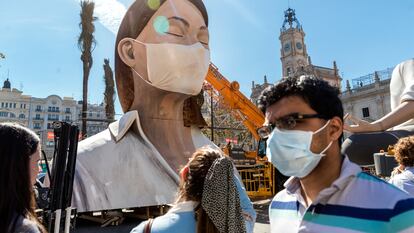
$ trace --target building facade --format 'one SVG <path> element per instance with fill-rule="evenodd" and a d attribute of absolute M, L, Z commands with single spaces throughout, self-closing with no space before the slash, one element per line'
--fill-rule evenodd
<path fill-rule="evenodd" d="M 284 13 L 284 21 L 280 30 L 280 34 L 279 39 L 281 44 L 280 57 L 282 65 L 282 77 L 299 76 L 304 74 L 313 75 L 323 79 L 335 87 L 341 89 L 342 78 L 340 77 L 338 68 L 336 63 L 334 60 L 332 68 L 319 66 L 312 64 L 311 58 L 308 53 L 305 41 L 305 33 L 300 23 L 295 14 L 295 10 L 288 8 Z M 255 84 L 253 81 L 252 92 L 250 98 L 253 103 L 257 104 L 257 100 L 263 90 L 273 84 L 268 84 L 266 78 L 264 84 Z"/>
<path fill-rule="evenodd" d="M 4 83 L 3 87 L 0 91 L 0 122 L 16 122 L 33 130 L 40 136 L 42 143 L 42 147 L 48 156 L 52 155 L 54 150 L 53 129 L 53 122 L 58 121 L 65 121 L 79 126 L 80 129 L 82 123 L 81 121 L 82 101 L 78 102 L 71 97 L 60 97 L 56 95 L 51 95 L 45 98 L 38 98 L 23 94 L 23 92 L 15 88 L 11 88 L 11 82 L 7 79 Z M 88 109 L 87 136 L 91 136 L 106 129 L 108 124 L 103 103 L 100 105 L 95 105 L 89 104 Z"/>
<path fill-rule="evenodd" d="M 352 85 L 347 79 L 346 89 L 341 96 L 345 113 L 349 113 L 358 118 L 371 122 L 381 118 L 391 111 L 390 98 L 390 82 L 393 68 L 389 68 L 385 70 L 375 72 L 358 78 L 352 79 Z"/>
<path fill-rule="evenodd" d="M 279 39 L 281 44 L 281 51 L 280 49 L 282 66 L 282 77 L 297 76 L 304 74 L 312 74 L 327 81 L 333 86 L 341 88 L 341 82 L 342 80 L 338 72 L 338 69 L 335 61 L 333 61 L 333 66 L 332 68 L 313 65 L 311 61 L 311 57 L 308 55 L 307 48 L 305 41 L 305 33 L 299 21 L 296 17 L 295 10 L 289 8 L 284 12 L 285 18 L 282 27 L 280 30 L 280 35 Z"/>
<path fill-rule="evenodd" d="M 262 84 L 256 84 L 254 83 L 256 82 L 252 81 L 252 92 L 250 96 L 250 100 L 256 105 L 258 105 L 258 99 L 263 90 L 272 85 L 271 83 L 268 83 L 266 75 L 264 77 L 264 83 Z"/>

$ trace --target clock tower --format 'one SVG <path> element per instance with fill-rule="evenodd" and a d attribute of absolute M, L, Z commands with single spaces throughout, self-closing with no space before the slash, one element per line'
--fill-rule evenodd
<path fill-rule="evenodd" d="M 305 70 L 305 68 L 309 66 L 309 59 L 304 41 L 305 34 L 303 30 L 301 25 L 295 15 L 295 10 L 288 8 L 284 13 L 285 18 L 282 27 L 280 31 L 281 53 L 281 58 L 283 73 L 282 71 L 283 77 L 286 77 Z"/>

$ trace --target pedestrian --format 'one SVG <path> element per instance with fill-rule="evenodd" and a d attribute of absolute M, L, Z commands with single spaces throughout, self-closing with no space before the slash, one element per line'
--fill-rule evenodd
<path fill-rule="evenodd" d="M 17 124 L 9 123 L 0 123 L 0 185 L 1 189 L 0 194 L 0 232 L 11 233 L 44 233 L 46 231 L 36 218 L 35 209 L 35 205 L 33 187 L 36 181 L 36 177 L 39 169 L 37 163 L 40 158 L 40 144 L 39 138 L 35 133 L 28 129 Z"/>
<path fill-rule="evenodd" d="M 241 209 L 237 182 L 234 177 L 234 169 L 233 164 L 228 157 L 223 156 L 221 152 L 210 147 L 202 147 L 195 152 L 188 163 L 180 172 L 181 180 L 176 202 L 168 212 L 164 215 L 144 222 L 132 230 L 131 233 L 147 233 L 151 232 L 158 233 L 240 233 L 246 232 L 245 224 Z"/>
<path fill-rule="evenodd" d="M 393 174 L 389 181 L 392 184 L 414 196 L 414 135 L 409 137 L 401 138 L 394 147 L 394 153 L 395 158 L 399 165 L 395 170 L 394 168 Z"/>
<path fill-rule="evenodd" d="M 267 138 L 267 156 L 274 166 L 283 174 L 290 177 L 285 184 L 285 189 L 277 194 L 271 202 L 269 209 L 271 232 L 400 232 L 414 232 L 414 198 L 384 181 L 369 174 L 363 172 L 359 166 L 351 162 L 346 155 L 341 154 L 341 141 L 343 130 L 343 109 L 338 89 L 329 85 L 326 81 L 310 76 L 284 78 L 274 86 L 265 90 L 260 97 L 259 106 L 265 114 L 265 122 L 263 128 L 259 129 L 259 133 L 263 138 Z"/>

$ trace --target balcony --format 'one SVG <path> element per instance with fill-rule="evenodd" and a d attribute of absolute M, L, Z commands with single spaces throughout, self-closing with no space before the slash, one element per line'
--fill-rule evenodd
<path fill-rule="evenodd" d="M 34 126 L 35 131 L 36 130 L 40 130 L 41 128 L 41 126 Z"/>
<path fill-rule="evenodd" d="M 67 114 L 71 114 L 71 111 L 69 110 L 70 111 L 66 110 L 65 113 Z"/>
<path fill-rule="evenodd" d="M 39 117 L 35 117 L 31 119 L 33 119 L 33 121 L 42 121 L 45 119 L 40 117 Z"/>
<path fill-rule="evenodd" d="M 49 118 L 48 116 L 48 121 L 59 121 L 59 118 Z"/>
<path fill-rule="evenodd" d="M 56 110 L 48 109 L 48 112 L 53 113 L 60 113 L 60 110 Z"/>
<path fill-rule="evenodd" d="M 44 110 L 37 108 L 36 107 L 35 112 L 42 112 Z"/>

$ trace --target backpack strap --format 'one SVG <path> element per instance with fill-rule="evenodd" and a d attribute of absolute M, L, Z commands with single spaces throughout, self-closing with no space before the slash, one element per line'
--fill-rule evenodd
<path fill-rule="evenodd" d="M 155 219 L 151 218 L 149 219 L 148 220 L 146 224 L 145 223 L 144 232 L 142 233 L 151 233 L 151 229 L 153 222 L 153 220 Z"/>

